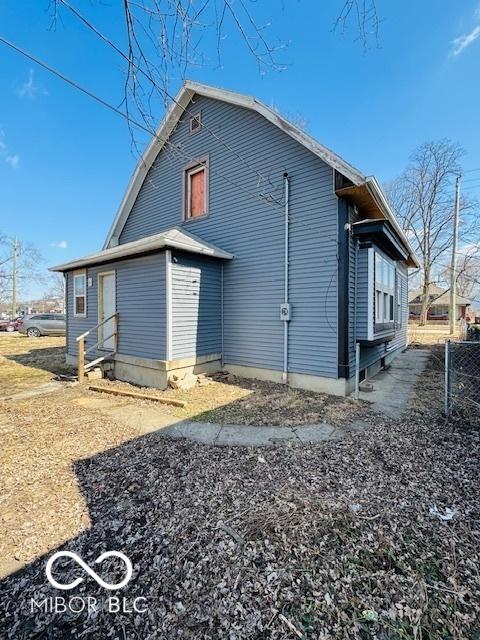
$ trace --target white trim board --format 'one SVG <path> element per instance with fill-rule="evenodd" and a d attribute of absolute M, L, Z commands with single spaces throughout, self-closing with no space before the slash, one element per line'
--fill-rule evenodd
<path fill-rule="evenodd" d="M 375 278 L 374 274 L 375 256 L 375 252 L 373 247 L 368 247 L 368 274 L 367 279 L 368 283 L 367 302 L 367 319 L 368 335 L 367 333 L 368 340 L 374 340 L 374 311 L 375 289 Z"/>
<path fill-rule="evenodd" d="M 166 283 L 166 359 L 167 361 L 172 359 L 172 348 L 173 338 L 172 334 L 173 330 L 172 309 L 172 257 L 171 250 L 165 251 L 166 269 L 166 275 L 165 279 Z"/>

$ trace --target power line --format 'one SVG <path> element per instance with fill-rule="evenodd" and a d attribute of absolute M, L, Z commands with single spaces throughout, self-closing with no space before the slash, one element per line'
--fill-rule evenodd
<path fill-rule="evenodd" d="M 148 80 L 158 90 L 167 98 L 180 107 L 191 117 L 195 117 L 197 115 L 186 108 L 181 106 L 174 96 L 173 96 L 163 87 L 158 84 L 151 74 L 147 72 L 130 58 L 111 40 L 106 36 L 95 26 L 65 0 L 60 0 L 61 3 L 75 15 L 85 26 L 91 30 L 102 40 L 109 46 L 114 49 L 117 53 Z M 202 127 L 213 137 L 232 153 L 262 180 L 271 184 L 270 179 L 266 177 L 250 164 L 246 159 L 206 125 L 202 121 Z M 146 57 L 142 54 L 145 61 Z"/>
<path fill-rule="evenodd" d="M 71 86 L 81 92 L 95 101 L 123 118 L 129 123 L 153 137 L 161 143 L 170 147 L 174 152 L 181 153 L 185 159 L 196 162 L 201 166 L 207 168 L 206 163 L 200 161 L 196 158 L 189 155 L 174 145 L 167 139 L 162 139 L 157 133 L 141 123 L 131 118 L 128 113 L 124 112 L 68 77 L 64 74 L 27 51 L 0 35 L 0 42 L 4 44 L 40 66 Z M 271 206 L 279 206 L 279 203 L 272 198 L 253 193 L 219 171 L 209 167 L 208 169 L 212 174 L 217 175 L 237 188 L 247 194 Z"/>

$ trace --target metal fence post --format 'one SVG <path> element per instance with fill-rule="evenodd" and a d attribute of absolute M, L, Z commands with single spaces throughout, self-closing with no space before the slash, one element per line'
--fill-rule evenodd
<path fill-rule="evenodd" d="M 445 415 L 448 417 L 450 414 L 450 384 L 451 380 L 450 369 L 450 339 L 445 340 L 445 388 L 444 407 Z"/>

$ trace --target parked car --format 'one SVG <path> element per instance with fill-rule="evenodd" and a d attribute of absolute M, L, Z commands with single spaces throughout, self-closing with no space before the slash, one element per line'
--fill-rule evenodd
<path fill-rule="evenodd" d="M 11 321 L 8 319 L 0 319 L 0 331 L 5 331 L 7 330 L 7 326 L 9 325 Z"/>
<path fill-rule="evenodd" d="M 4 331 L 11 332 L 18 330 L 19 326 L 24 318 L 19 317 L 12 320 L 8 319 L 1 319 L 0 322 L 0 331 Z"/>
<path fill-rule="evenodd" d="M 30 337 L 37 337 L 51 335 L 62 336 L 66 334 L 66 320 L 64 314 L 44 313 L 46 314 L 36 314 L 25 316 L 21 325 L 18 329 L 20 333 L 25 334 Z"/>

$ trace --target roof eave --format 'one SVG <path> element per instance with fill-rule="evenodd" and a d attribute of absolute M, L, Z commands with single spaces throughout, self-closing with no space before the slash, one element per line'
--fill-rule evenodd
<path fill-rule="evenodd" d="M 65 272 L 105 263 L 131 258 L 133 259 L 138 256 L 168 249 L 175 249 L 218 259 L 229 260 L 233 259 L 234 255 L 215 246 L 200 240 L 189 234 L 181 232 L 182 236 L 187 236 L 187 241 L 166 236 L 160 234 L 129 243 L 122 244 L 66 263 L 50 267 L 48 271 L 57 272 Z M 188 242 L 188 236 L 193 242 Z M 165 233 L 171 233 L 174 229 Z"/>
<path fill-rule="evenodd" d="M 420 264 L 410 243 L 402 228 L 400 226 L 384 195 L 383 191 L 374 176 L 370 176 L 366 178 L 365 184 L 372 196 L 376 201 L 385 217 L 392 225 L 407 250 L 409 255 L 408 266 L 419 268 Z"/>

